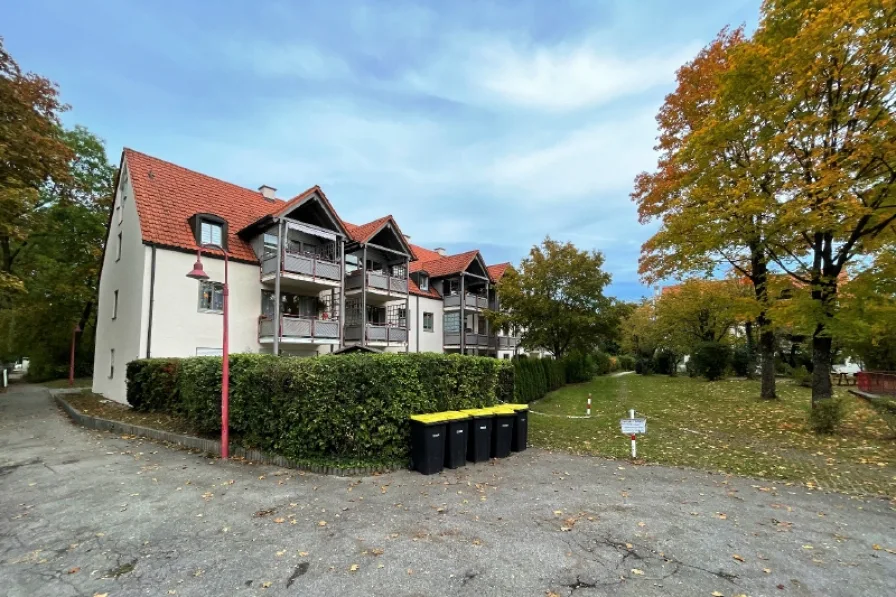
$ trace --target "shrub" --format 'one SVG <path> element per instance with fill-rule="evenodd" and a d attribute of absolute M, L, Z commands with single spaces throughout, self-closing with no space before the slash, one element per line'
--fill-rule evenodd
<path fill-rule="evenodd" d="M 636 367 L 636 360 L 634 356 L 628 355 L 621 355 L 618 357 L 619 369 L 625 371 L 634 371 Z"/>
<path fill-rule="evenodd" d="M 602 351 L 595 351 L 592 356 L 594 364 L 594 369 L 595 375 L 605 375 L 613 371 L 613 362 L 615 361 L 615 357 L 611 357 Z"/>
<path fill-rule="evenodd" d="M 646 375 L 652 375 L 655 371 L 655 365 L 653 359 L 650 357 L 641 356 L 636 360 L 634 369 L 637 374 Z"/>
<path fill-rule="evenodd" d="M 811 387 L 812 383 L 812 375 L 804 365 L 800 365 L 792 370 L 791 374 L 794 380 L 800 385 L 804 387 Z"/>
<path fill-rule="evenodd" d="M 502 401 L 511 402 L 514 394 L 513 364 L 492 358 L 431 354 L 364 354 L 294 358 L 252 354 L 238 354 L 230 356 L 230 428 L 244 443 L 297 460 L 331 459 L 372 464 L 407 460 L 409 445 L 409 415 L 486 406 Z M 169 395 L 168 410 L 181 412 L 197 431 L 208 433 L 220 431 L 221 357 L 194 357 L 178 361 L 158 359 L 140 361 L 128 367 L 129 401 L 143 405 L 162 401 L 148 397 L 150 379 L 173 383 L 178 391 Z"/>
<path fill-rule="evenodd" d="M 147 412 L 172 412 L 180 408 L 180 400 L 177 383 L 180 364 L 180 359 L 174 358 L 143 359 L 129 362 L 126 367 L 127 389 L 127 401 L 136 410 Z"/>
<path fill-rule="evenodd" d="M 590 354 L 580 352 L 571 354 L 563 358 L 563 364 L 565 368 L 565 383 L 580 383 L 590 381 L 597 374 L 597 370 L 595 360 Z"/>
<path fill-rule="evenodd" d="M 616 356 L 608 356 L 609 368 L 608 373 L 612 373 L 620 370 L 619 358 Z"/>
<path fill-rule="evenodd" d="M 720 379 L 724 376 L 730 360 L 730 350 L 729 346 L 720 342 L 703 342 L 696 348 L 691 356 L 696 373 L 704 377 L 710 381 L 715 381 Z"/>
<path fill-rule="evenodd" d="M 813 431 L 819 434 L 830 434 L 834 432 L 841 422 L 845 414 L 845 406 L 842 400 L 833 398 L 820 401 L 812 405 L 809 415 L 809 424 Z"/>
<path fill-rule="evenodd" d="M 731 364 L 735 375 L 741 377 L 751 377 L 755 372 L 755 356 L 748 346 L 744 344 L 736 347 L 732 354 Z"/>
<path fill-rule="evenodd" d="M 677 375 L 677 366 L 679 358 L 673 351 L 664 349 L 659 351 L 654 358 L 654 368 L 657 373 L 674 376 Z"/>
<path fill-rule="evenodd" d="M 561 386 L 564 382 L 566 374 L 565 362 L 548 358 L 543 359 L 514 359 L 513 364 L 514 369 L 513 398 L 515 402 L 526 403 L 540 399 L 548 392 Z"/>

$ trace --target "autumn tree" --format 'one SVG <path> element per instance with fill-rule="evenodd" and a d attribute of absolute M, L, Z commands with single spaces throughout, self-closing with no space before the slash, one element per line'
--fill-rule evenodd
<path fill-rule="evenodd" d="M 736 330 L 742 319 L 744 293 L 742 285 L 732 280 L 710 280 L 690 279 L 681 284 L 667 288 L 655 301 L 655 327 L 663 346 L 681 355 L 692 353 L 701 343 L 726 341 Z"/>
<path fill-rule="evenodd" d="M 604 257 L 600 252 L 580 250 L 570 243 L 560 243 L 547 237 L 540 245 L 532 248 L 528 257 L 522 260 L 518 268 L 509 268 L 497 285 L 503 311 L 487 313 L 487 317 L 497 326 L 513 325 L 522 331 L 521 342 L 529 348 L 545 348 L 558 358 L 573 350 L 590 350 L 600 345 L 601 341 L 612 334 L 619 313 L 612 300 L 603 294 L 612 277 L 603 269 Z"/>
<path fill-rule="evenodd" d="M 727 117 L 740 109 L 741 98 L 722 89 L 723 76 L 732 70 L 732 55 L 747 42 L 742 29 L 724 30 L 690 62 L 678 69 L 676 90 L 668 95 L 657 117 L 660 132 L 658 165 L 654 172 L 644 172 L 637 177 L 632 198 L 637 204 L 641 223 L 660 220 L 660 229 L 641 247 L 640 272 L 650 284 L 668 278 L 682 279 L 694 275 L 717 275 L 721 268 L 729 268 L 751 283 L 755 300 L 745 321 L 750 328 L 754 320 L 758 329 L 762 379 L 760 394 L 765 399 L 775 398 L 775 331 L 770 316 L 768 239 L 774 234 L 775 196 L 777 173 L 772 155 L 761 146 L 765 126 L 760 122 L 733 122 Z M 694 283 L 686 291 L 698 288 Z"/>
<path fill-rule="evenodd" d="M 814 322 L 812 334 L 813 361 L 812 404 L 831 397 L 832 325 L 836 317 L 840 286 L 850 264 L 858 268 L 884 248 L 896 222 L 896 3 L 884 0 L 767 0 L 762 8 L 760 25 L 750 42 L 738 49 L 733 69 L 722 79 L 723 95 L 742 97 L 738 111 L 729 115 L 735 129 L 762 122 L 765 134 L 761 140 L 762 152 L 772 156 L 781 175 L 775 179 L 776 227 L 786 233 L 766 244 L 775 263 L 811 292 Z"/>
<path fill-rule="evenodd" d="M 35 221 L 45 204 L 46 196 L 40 192 L 52 181 L 64 182 L 70 173 L 69 164 L 74 154 L 63 138 L 59 115 L 66 107 L 60 102 L 56 85 L 50 81 L 33 73 L 24 73 L 6 50 L 0 37 L 0 310 L 7 306 L 11 293 L 23 290 L 22 276 L 16 272 L 16 263 L 29 240 L 29 235 L 36 226 Z"/>

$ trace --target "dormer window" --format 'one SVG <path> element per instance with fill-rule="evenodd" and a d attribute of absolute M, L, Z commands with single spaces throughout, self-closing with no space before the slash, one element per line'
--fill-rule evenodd
<path fill-rule="evenodd" d="M 429 279 L 427 274 L 420 274 L 420 281 L 419 286 L 420 290 L 424 291 L 428 291 L 429 287 Z"/>
<path fill-rule="evenodd" d="M 219 246 L 227 250 L 227 222 L 218 216 L 211 214 L 204 214 L 200 213 L 192 216 L 189 220 L 190 226 L 198 245 L 205 245 L 209 244 Z"/>
<path fill-rule="evenodd" d="M 202 221 L 200 225 L 201 229 L 200 235 L 201 237 L 200 244 L 212 244 L 220 246 L 222 241 L 223 226 L 220 224 L 208 221 Z"/>

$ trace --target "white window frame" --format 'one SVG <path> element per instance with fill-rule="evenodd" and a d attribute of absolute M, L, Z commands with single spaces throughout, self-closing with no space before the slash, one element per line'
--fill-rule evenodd
<path fill-rule="evenodd" d="M 200 219 L 200 245 L 212 244 L 224 247 L 223 246 L 224 225 L 207 219 Z M 215 230 L 217 230 L 218 234 L 217 242 L 215 239 Z M 207 241 L 206 239 L 206 228 L 209 232 Z"/>
<path fill-rule="evenodd" d="M 422 327 L 424 332 L 434 333 L 434 313 L 430 312 L 423 312 Z M 429 320 L 429 325 L 427 328 L 427 317 Z"/>
<path fill-rule="evenodd" d="M 196 347 L 196 356 L 223 356 L 223 349 L 214 347 Z"/>
<path fill-rule="evenodd" d="M 113 304 L 112 315 L 111 319 L 113 320 L 117 319 L 119 303 L 119 289 L 115 289 L 113 295 Z"/>
<path fill-rule="evenodd" d="M 420 280 L 420 284 L 419 286 L 421 291 L 428 291 L 429 289 L 429 280 L 428 275 L 422 274 L 421 273 Z"/>
<path fill-rule="evenodd" d="M 202 313 L 217 314 L 223 314 L 223 283 L 210 280 L 200 280 L 198 287 L 198 312 Z M 204 307 L 204 286 L 208 284 L 214 285 L 213 293 L 211 301 L 212 307 Z M 221 292 L 221 309 L 214 309 L 214 293 L 219 291 Z"/>

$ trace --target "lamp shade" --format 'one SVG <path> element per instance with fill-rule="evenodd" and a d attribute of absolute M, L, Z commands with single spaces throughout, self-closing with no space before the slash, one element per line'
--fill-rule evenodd
<path fill-rule="evenodd" d="M 201 260 L 197 258 L 197 260 L 194 264 L 193 269 L 187 275 L 188 278 L 199 280 L 206 280 L 210 277 L 204 272 Z"/>

